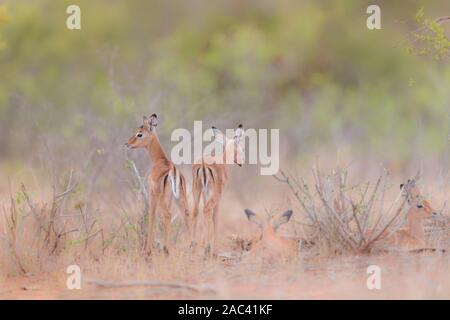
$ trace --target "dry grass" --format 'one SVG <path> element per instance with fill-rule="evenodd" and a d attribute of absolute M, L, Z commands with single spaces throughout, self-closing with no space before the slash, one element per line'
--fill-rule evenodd
<path fill-rule="evenodd" d="M 10 192 L 3 208 L 0 230 L 0 279 L 4 284 L 0 298 L 193 298 L 283 298 L 450 298 L 450 277 L 446 274 L 450 260 L 447 254 L 425 252 L 420 254 L 406 253 L 379 254 L 372 252 L 379 234 L 386 230 L 395 230 L 402 222 L 404 202 L 399 192 L 389 190 L 388 176 L 384 175 L 373 183 L 351 185 L 345 172 L 336 170 L 327 175 L 313 169 L 313 183 L 309 184 L 299 178 L 290 177 L 282 172 L 277 178 L 291 190 L 303 213 L 300 223 L 291 226 L 302 237 L 299 256 L 289 261 L 268 260 L 247 254 L 258 240 L 258 235 L 250 228 L 241 228 L 246 221 L 243 214 L 237 218 L 228 217 L 228 203 L 223 204 L 223 217 L 219 257 L 206 260 L 201 250 L 192 253 L 185 239 L 180 219 L 173 219 L 172 242 L 176 244 L 168 257 L 159 251 L 148 257 L 142 253 L 145 218 L 145 185 L 131 162 L 130 171 L 135 183 L 129 191 L 121 194 L 129 205 L 122 205 L 114 210 L 105 203 L 99 204 L 100 211 L 92 209 L 86 211 L 77 194 L 77 184 L 70 173 L 63 187 L 48 198 L 33 196 L 24 184 Z M 366 288 L 366 267 L 378 263 L 383 269 L 384 289 L 378 293 Z M 72 264 L 80 265 L 85 281 L 80 292 L 68 291 L 65 286 L 66 268 Z M 387 193 L 394 194 L 394 201 L 387 201 Z M 230 226 L 241 225 L 237 234 Z M 446 233 L 446 227 L 441 227 L 441 233 Z M 368 230 L 375 230 L 368 235 Z"/>

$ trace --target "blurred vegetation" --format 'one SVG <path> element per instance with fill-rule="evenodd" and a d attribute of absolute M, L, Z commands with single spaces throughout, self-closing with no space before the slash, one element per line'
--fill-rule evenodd
<path fill-rule="evenodd" d="M 0 6 L 0 26 L 8 21 L 8 16 L 7 11 L 5 6 Z M 2 41 L 1 35 L 0 37 L 0 49 L 1 49 L 5 46 L 4 41 Z"/>
<path fill-rule="evenodd" d="M 288 141 L 291 156 L 315 149 L 346 144 L 359 151 L 382 156 L 405 158 L 418 151 L 416 146 L 430 154 L 441 155 L 448 149 L 450 90 L 450 67 L 447 60 L 449 45 L 444 24 L 435 24 L 433 18 L 450 12 L 450 4 L 444 1 L 378 1 L 382 14 L 382 30 L 366 29 L 367 1 L 245 1 L 229 0 L 207 1 L 122 1 L 100 0 L 96 1 L 6 0 L 0 10 L 0 29 L 2 48 L 0 52 L 0 148 L 2 156 L 15 158 L 30 155 L 41 137 L 54 138 L 65 152 L 83 152 L 93 144 L 99 148 L 114 137 L 121 142 L 126 140 L 143 113 L 159 112 L 162 116 L 161 131 L 166 136 L 176 127 L 192 128 L 192 119 L 203 119 L 218 126 L 231 127 L 242 122 L 248 127 L 280 128 L 283 141 Z M 65 29 L 66 9 L 69 4 L 78 4 L 81 8 L 82 30 Z M 405 38 L 422 25 L 433 32 L 430 37 L 417 32 L 413 51 Z"/>
<path fill-rule="evenodd" d="M 450 42 L 445 32 L 444 26 L 442 24 L 450 20 L 450 16 L 444 16 L 433 19 L 425 17 L 424 9 L 422 7 L 416 15 L 416 20 L 422 26 L 412 33 L 416 41 L 420 42 L 418 51 L 411 48 L 411 52 L 424 56 L 431 55 L 436 59 L 440 59 L 448 57 L 450 49 Z"/>

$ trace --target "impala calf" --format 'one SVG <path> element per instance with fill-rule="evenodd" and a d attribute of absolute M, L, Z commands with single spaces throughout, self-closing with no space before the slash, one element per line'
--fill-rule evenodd
<path fill-rule="evenodd" d="M 266 220 L 263 219 L 250 210 L 245 208 L 245 213 L 248 220 L 258 226 L 261 230 L 260 239 L 253 247 L 251 250 L 261 250 L 266 255 L 274 256 L 280 258 L 288 259 L 295 256 L 298 252 L 298 240 L 288 238 L 281 236 L 276 232 L 279 227 L 289 221 L 293 213 L 293 210 L 288 210 L 280 214 L 278 214 Z"/>
<path fill-rule="evenodd" d="M 204 155 L 200 161 L 192 166 L 193 182 L 192 190 L 194 199 L 192 219 L 193 219 L 193 241 L 195 241 L 197 222 L 200 200 L 203 199 L 203 211 L 205 223 L 206 237 L 206 246 L 205 250 L 207 254 L 211 253 L 214 254 L 217 234 L 217 230 L 219 210 L 219 206 L 223 191 L 228 178 L 227 171 L 227 159 L 233 158 L 233 163 L 241 166 L 244 162 L 244 139 L 245 133 L 242 125 L 239 125 L 232 140 L 228 138 L 216 128 L 212 127 L 215 139 L 223 148 L 222 154 L 216 155 Z"/>
<path fill-rule="evenodd" d="M 408 250 L 422 249 L 426 247 L 425 229 L 425 225 L 428 219 L 433 216 L 438 215 L 430 206 L 429 202 L 422 196 L 420 191 L 416 184 L 415 180 L 408 180 L 407 184 L 401 184 L 400 187 L 402 190 L 402 196 L 405 197 L 408 206 L 408 210 L 406 214 L 406 221 L 405 226 L 397 230 L 389 236 L 388 232 L 383 238 L 383 244 L 389 247 Z"/>
<path fill-rule="evenodd" d="M 129 139 L 125 146 L 133 149 L 140 148 L 146 149 L 152 164 L 150 172 L 148 177 L 149 195 L 148 199 L 149 203 L 149 221 L 146 247 L 149 252 L 153 244 L 155 216 L 158 208 L 162 210 L 163 232 L 163 249 L 168 255 L 169 239 L 169 233 L 171 218 L 171 204 L 174 199 L 178 209 L 182 212 L 189 233 L 190 225 L 188 204 L 186 190 L 186 181 L 183 175 L 167 157 L 163 149 L 156 133 L 156 129 L 158 122 L 156 113 L 149 117 L 151 118 L 143 117 L 143 123 Z"/>

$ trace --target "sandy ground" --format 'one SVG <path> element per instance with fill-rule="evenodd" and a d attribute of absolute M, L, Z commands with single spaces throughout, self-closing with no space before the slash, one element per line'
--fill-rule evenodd
<path fill-rule="evenodd" d="M 162 255 L 149 262 L 127 247 L 127 242 L 122 242 L 123 250 L 117 253 L 121 247 L 116 248 L 116 254 L 100 256 L 84 254 L 88 257 L 81 258 L 78 249 L 56 258 L 52 262 L 45 258 L 38 263 L 24 258 L 31 272 L 26 275 L 20 274 L 17 268 L 7 271 L 17 276 L 5 276 L 0 273 L 0 299 L 215 299 L 450 299 L 450 253 L 400 253 L 380 254 L 376 255 L 323 258 L 305 252 L 290 261 L 266 260 L 259 256 L 231 259 L 218 258 L 212 261 L 205 261 L 201 255 L 193 256 L 181 246 L 168 257 Z M 198 286 L 197 290 L 156 286 L 134 286 L 123 288 L 106 288 L 83 281 L 80 290 L 68 290 L 66 283 L 69 276 L 66 272 L 67 266 L 75 263 L 79 265 L 82 271 L 82 279 L 96 279 L 119 284 L 125 281 L 167 281 Z M 237 220 L 227 220 L 223 228 L 226 232 L 224 238 L 235 233 L 244 236 L 256 234 L 257 230 L 245 220 L 241 202 L 229 200 L 224 216 L 230 216 L 235 211 Z M 367 289 L 367 268 L 372 265 L 379 266 L 381 271 L 381 290 L 371 290 Z M 264 199 L 268 203 L 276 203 L 276 195 L 263 197 L 255 194 L 255 199 Z M 221 251 L 231 251 L 223 238 Z M 29 242 L 19 242 L 26 249 Z M 50 272 L 34 271 L 32 270 L 50 270 Z M 98 244 L 92 243 L 93 248 L 97 248 Z M 3 203 L 8 204 L 9 199 L 5 199 Z"/>
<path fill-rule="evenodd" d="M 10 277 L 2 279 L 0 283 L 0 299 L 450 299 L 450 277 L 448 273 L 450 262 L 449 254 L 425 253 L 417 254 L 393 253 L 384 255 L 341 258 L 323 260 L 301 257 L 294 261 L 279 263 L 264 261 L 229 262 L 216 260 L 212 273 L 200 273 L 192 279 L 191 284 L 202 284 L 198 292 L 189 289 L 146 286 L 135 286 L 124 288 L 106 288 L 84 282 L 80 290 L 68 290 L 66 286 L 67 276 L 64 270 L 56 270 L 50 273 L 34 275 Z M 378 265 L 381 270 L 381 289 L 368 290 L 366 282 L 368 278 L 367 269 L 368 265 Z M 89 274 L 86 277 L 112 281 L 114 283 L 119 283 L 125 279 L 105 279 Z M 143 278 L 137 277 L 125 280 L 138 280 Z"/>

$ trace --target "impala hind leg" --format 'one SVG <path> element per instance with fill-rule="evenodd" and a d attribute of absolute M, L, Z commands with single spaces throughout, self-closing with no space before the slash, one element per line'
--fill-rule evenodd
<path fill-rule="evenodd" d="M 190 243 L 191 241 L 192 243 L 192 223 L 190 215 L 189 205 L 187 195 L 187 191 L 185 187 L 186 186 L 185 182 L 184 177 L 181 177 L 181 193 L 179 201 L 179 209 L 183 215 L 185 225 L 188 233 Z"/>
<path fill-rule="evenodd" d="M 206 203 L 204 207 L 204 213 L 205 223 L 206 235 L 207 243 L 206 241 L 205 254 L 208 256 L 214 255 L 216 253 L 215 250 L 215 213 L 218 202 L 215 198 L 210 198 Z"/>
<path fill-rule="evenodd" d="M 192 232 L 191 247 L 194 248 L 196 244 L 196 240 L 197 226 L 198 219 L 199 207 L 201 195 L 201 189 L 195 186 L 194 185 L 193 192 L 192 190 L 194 200 L 192 213 L 191 217 L 192 221 L 191 227 L 192 225 Z"/>
<path fill-rule="evenodd" d="M 219 212 L 219 202 L 217 202 L 213 210 L 213 233 L 212 238 L 213 248 L 216 248 L 218 233 Z"/>
<path fill-rule="evenodd" d="M 159 200 L 156 196 L 152 195 L 150 195 L 149 200 L 149 218 L 148 223 L 147 238 L 145 246 L 145 249 L 148 254 L 150 254 L 152 249 L 154 236 L 155 222 L 156 211 L 158 204 Z"/>
<path fill-rule="evenodd" d="M 160 205 L 161 207 L 162 214 L 163 228 L 163 250 L 166 255 L 170 254 L 169 253 L 169 237 L 171 220 L 171 216 L 169 208 L 168 202 L 165 198 L 164 200 L 162 200 Z"/>

